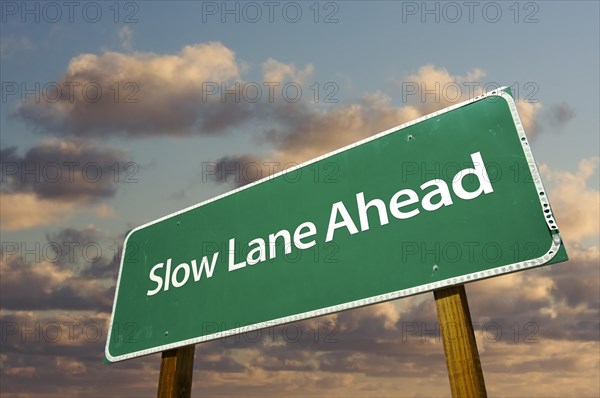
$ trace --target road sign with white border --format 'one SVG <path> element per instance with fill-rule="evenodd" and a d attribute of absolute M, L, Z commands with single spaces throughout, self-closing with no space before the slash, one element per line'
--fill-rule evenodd
<path fill-rule="evenodd" d="M 568 260 L 558 228 L 512 96 L 508 89 L 499 89 L 393 128 L 300 165 L 133 229 L 125 239 L 105 353 L 107 361 L 114 362 L 276 325 L 296 321 L 539 266 Z"/>

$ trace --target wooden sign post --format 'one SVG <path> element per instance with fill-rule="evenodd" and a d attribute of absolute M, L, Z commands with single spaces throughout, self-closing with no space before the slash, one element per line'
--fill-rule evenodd
<path fill-rule="evenodd" d="M 434 295 L 439 319 L 447 365 L 450 384 L 453 397 L 487 397 L 483 374 L 475 338 L 464 285 L 458 285 L 434 291 Z"/>
<path fill-rule="evenodd" d="M 458 285 L 434 291 L 434 295 L 440 324 L 451 389 L 453 397 L 469 397 L 486 398 L 487 394 L 473 328 L 464 285 Z M 190 398 L 193 372 L 195 344 L 162 352 L 162 354 L 157 398 Z"/>
<path fill-rule="evenodd" d="M 191 391 L 195 345 L 190 345 L 162 352 L 157 398 L 191 398 Z"/>

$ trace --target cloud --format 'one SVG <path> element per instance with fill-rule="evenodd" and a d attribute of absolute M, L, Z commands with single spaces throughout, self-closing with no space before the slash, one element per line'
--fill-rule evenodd
<path fill-rule="evenodd" d="M 390 97 L 379 92 L 368 94 L 343 106 L 324 110 L 309 100 L 295 103 L 278 94 L 273 101 L 270 97 L 269 88 L 260 86 L 261 94 L 254 102 L 246 84 L 261 85 L 255 82 L 245 82 L 241 75 L 248 67 L 237 59 L 234 52 L 217 41 L 184 47 L 179 53 L 170 55 L 136 52 L 129 54 L 108 51 L 100 55 L 82 54 L 72 59 L 64 75 L 58 82 L 62 89 L 57 99 L 42 95 L 38 102 L 30 95 L 27 102 L 17 106 L 15 113 L 40 131 L 60 135 L 94 136 L 98 133 L 134 137 L 165 135 L 219 134 L 258 120 L 265 123 L 267 130 L 289 145 L 320 136 L 317 143 L 329 148 L 336 145 L 326 143 L 347 136 L 342 142 L 351 142 L 357 136 L 363 137 L 412 119 L 444 106 L 445 102 L 423 103 L 398 107 L 392 105 Z M 311 63 L 302 68 L 270 58 L 262 64 L 262 78 L 267 82 L 281 84 L 290 81 L 305 85 L 315 69 Z M 420 81 L 464 79 L 475 79 L 484 73 L 477 69 L 463 77 L 451 76 L 446 70 L 427 65 L 408 78 Z M 327 129 L 329 137 L 324 138 L 323 129 Z M 128 31 L 123 31 L 122 37 L 129 37 Z"/>
<path fill-rule="evenodd" d="M 590 335 L 591 331 L 586 328 L 598 321 L 598 315 L 593 316 L 600 311 L 600 272 L 598 265 L 600 258 L 600 251 L 599 247 L 583 248 L 576 245 L 568 247 L 570 259 L 569 263 L 562 266 L 557 266 L 553 271 L 555 288 L 553 292 L 557 300 L 561 301 L 563 307 L 572 309 L 571 316 L 580 318 L 572 324 L 579 326 L 570 330 L 580 338 Z M 589 315 L 589 320 L 584 319 L 584 315 Z"/>
<path fill-rule="evenodd" d="M 480 92 L 483 86 L 471 87 L 486 73 L 479 69 L 474 69 L 463 76 L 450 74 L 446 69 L 427 64 L 397 84 L 417 86 L 419 95 L 410 95 L 405 106 L 392 105 L 391 97 L 380 92 L 369 93 L 344 105 L 324 109 L 310 100 L 294 103 L 277 91 L 276 99 L 271 98 L 270 88 L 255 82 L 246 82 L 241 76 L 249 67 L 237 58 L 234 52 L 217 41 L 185 46 L 179 53 L 171 54 L 106 52 L 100 55 L 83 54 L 73 58 L 59 84 L 63 88 L 58 99 L 42 95 L 40 102 L 28 97 L 28 102 L 18 105 L 14 113 L 41 131 L 57 135 L 93 136 L 99 134 L 119 135 L 128 137 L 209 135 L 221 134 L 242 126 L 252 126 L 260 120 L 269 139 L 274 139 L 286 155 L 296 155 L 290 161 L 305 160 L 315 153 L 322 153 L 466 99 Z M 302 68 L 270 58 L 262 64 L 262 78 L 266 82 L 279 84 L 278 91 L 286 81 L 307 84 L 315 69 L 311 63 Z M 525 127 L 533 132 L 533 121 L 541 105 L 537 103 L 518 102 Z M 446 86 L 463 84 L 470 89 L 458 88 L 458 92 L 450 94 Z M 436 92 L 433 99 L 425 94 L 432 86 Z M 130 30 L 121 30 L 121 37 L 130 38 Z M 285 151 L 293 145 L 300 151 Z M 305 144 L 314 140 L 310 148 Z"/>
<path fill-rule="evenodd" d="M 311 77 L 314 71 L 314 68 L 312 64 L 307 65 L 304 69 L 298 71 L 294 64 L 286 64 L 271 58 L 263 63 L 262 67 L 264 82 L 276 82 L 274 83 L 287 82 L 304 83 Z"/>
<path fill-rule="evenodd" d="M 584 238 L 593 238 L 597 243 L 600 232 L 600 226 L 598 221 L 600 217 L 600 191 L 590 186 L 592 177 L 598 173 L 599 157 L 595 157 L 580 160 L 576 172 L 570 172 L 551 169 L 548 165 L 540 164 L 540 173 L 549 193 L 558 224 L 562 232 L 563 239 L 570 243 L 581 243 Z"/>
<path fill-rule="evenodd" d="M 16 310 L 56 310 L 60 309 L 106 311 L 110 310 L 117 276 L 119 255 L 116 244 L 117 240 L 92 227 L 81 229 L 64 229 L 47 236 L 46 242 L 23 242 L 3 240 L 0 267 L 2 274 L 0 289 L 2 293 L 1 309 Z"/>
<path fill-rule="evenodd" d="M 6 231 L 24 229 L 51 224 L 60 221 L 65 221 L 72 217 L 76 211 L 76 204 L 49 199 L 40 199 L 34 194 L 29 193 L 5 194 L 0 192 L 0 200 L 3 204 L 0 207 L 0 228 Z"/>
<path fill-rule="evenodd" d="M 276 146 L 273 158 L 279 161 L 294 162 L 299 163 L 352 143 L 402 123 L 412 120 L 421 116 L 420 110 L 411 106 L 399 107 L 392 105 L 391 98 L 379 92 L 365 96 L 360 100 L 341 107 L 330 108 L 323 110 L 303 104 L 296 106 L 292 104 L 282 105 L 273 116 L 276 125 L 283 126 L 279 129 L 270 131 L 266 137 Z"/>
<path fill-rule="evenodd" d="M 366 95 L 360 100 L 341 107 L 325 109 L 317 109 L 306 104 L 278 104 L 270 109 L 268 116 L 274 127 L 267 130 L 260 140 L 273 146 L 273 150 L 264 160 L 249 154 L 226 156 L 216 160 L 210 177 L 216 182 L 231 182 L 238 187 L 279 172 L 326 153 L 421 116 L 420 111 L 412 106 L 396 107 L 391 104 L 391 98 L 379 92 L 371 95 Z"/>
<path fill-rule="evenodd" d="M 487 74 L 482 70 L 477 68 L 469 72 L 463 76 L 450 74 L 447 69 L 441 67 L 439 68 L 432 64 L 428 64 L 419 68 L 417 73 L 409 75 L 402 79 L 392 79 L 396 85 L 401 87 L 403 100 L 407 99 L 408 103 L 419 107 L 423 114 L 428 114 L 476 96 L 482 94 L 484 90 L 484 86 L 478 81 Z"/>
<path fill-rule="evenodd" d="M 236 103 L 234 96 L 228 95 L 223 102 L 220 95 L 208 95 L 207 83 L 218 88 L 223 84 L 240 81 L 240 71 L 245 66 L 236 60 L 235 53 L 218 42 L 185 46 L 178 54 L 163 55 L 152 53 L 136 52 L 129 54 L 107 51 L 100 55 L 82 54 L 72 59 L 63 77 L 57 82 L 61 88 L 58 98 L 42 95 L 39 102 L 31 99 L 17 107 L 16 114 L 42 131 L 60 135 L 92 136 L 98 133 L 127 136 L 142 137 L 155 135 L 188 135 L 193 133 L 210 134 L 235 124 L 244 118 L 250 111 L 251 106 L 248 102 Z M 127 30 L 121 36 L 128 37 Z"/>
<path fill-rule="evenodd" d="M 14 36 L 3 36 L 0 40 L 0 56 L 5 59 L 11 57 L 19 52 L 24 51 L 31 51 L 35 49 L 34 45 L 31 43 L 30 39 L 26 36 L 22 36 L 18 37 Z"/>
<path fill-rule="evenodd" d="M 85 278 L 100 279 L 107 279 L 112 282 L 116 282 L 121 253 L 119 243 L 124 236 L 111 236 L 92 226 L 89 226 L 83 229 L 65 228 L 46 235 L 47 242 L 53 242 L 51 248 L 54 252 L 52 259 L 60 268 L 76 269 L 78 275 Z"/>
<path fill-rule="evenodd" d="M 61 198 L 53 199 L 40 198 L 36 195 L 31 193 L 4 193 L 0 192 L 0 202 L 3 204 L 0 207 L 0 228 L 4 231 L 11 231 L 27 229 L 54 224 L 68 223 L 77 213 L 93 211 L 99 218 L 109 218 L 115 216 L 114 209 L 106 204 L 92 205 L 88 203 L 76 201 L 68 202 Z"/>
<path fill-rule="evenodd" d="M 150 356 L 114 366 L 107 366 L 102 363 L 103 352 L 108 326 L 108 314 L 89 311 L 7 311 L 3 310 L 0 319 L 3 329 L 0 374 L 3 395 L 23 397 L 27 396 L 44 397 L 95 397 L 108 395 L 147 396 L 155 393 L 161 356 Z M 114 388 L 114 393 L 106 392 Z"/>
<path fill-rule="evenodd" d="M 496 325 L 501 326 L 505 342 L 542 342 L 542 338 L 569 341 L 597 341 L 600 324 L 600 270 L 597 265 L 600 260 L 598 248 L 583 249 L 579 247 L 566 245 L 570 258 L 567 262 L 497 277 L 469 284 L 467 288 L 473 321 L 479 321 L 482 331 L 487 324 L 495 334 Z"/>
<path fill-rule="evenodd" d="M 119 29 L 117 33 L 119 38 L 121 42 L 121 45 L 125 50 L 130 51 L 132 50 L 133 34 L 133 33 L 132 29 L 128 26 L 124 26 L 120 29 Z"/>
<path fill-rule="evenodd" d="M 486 343 L 483 368 L 489 396 L 593 396 L 598 396 L 597 354 L 589 354 L 598 352 L 599 346 L 597 342 L 573 342 L 561 340 L 546 339 L 537 343 L 524 344 L 496 343 Z"/>
<path fill-rule="evenodd" d="M 419 68 L 418 73 L 409 75 L 402 80 L 394 79 L 395 84 L 401 87 L 403 100 L 407 99 L 407 103 L 418 107 L 422 114 L 428 114 L 493 90 L 499 87 L 481 82 L 482 78 L 486 76 L 486 71 L 476 68 L 464 75 L 453 75 L 444 68 L 438 68 L 430 63 Z M 520 116 L 528 136 L 533 138 L 537 130 L 535 120 L 538 113 L 542 106 L 539 102 L 534 102 L 527 99 L 515 98 Z"/>
<path fill-rule="evenodd" d="M 272 146 L 272 151 L 267 155 L 259 174 L 264 177 L 271 173 L 285 169 L 285 166 L 277 169 L 265 167 L 265 163 L 275 163 L 280 165 L 301 163 L 398 125 L 418 118 L 424 115 L 457 103 L 479 93 L 459 89 L 458 96 L 447 94 L 442 88 L 451 84 L 473 83 L 486 74 L 478 68 L 462 76 L 452 75 L 444 68 L 437 68 L 431 64 L 419 68 L 418 73 L 407 76 L 401 84 L 411 83 L 419 90 L 428 90 L 432 87 L 437 90 L 435 99 L 428 96 L 421 98 L 421 94 L 408 97 L 408 103 L 401 106 L 394 105 L 391 97 L 381 92 L 367 93 L 360 98 L 335 107 L 319 107 L 306 103 L 277 103 L 265 110 L 263 118 L 268 124 L 259 140 Z M 517 104 L 523 124 L 530 137 L 535 131 L 535 121 L 541 104 L 519 101 Z M 257 165 L 262 163 L 253 155 L 245 154 L 224 157 L 215 162 L 225 167 L 230 166 L 241 165 L 242 169 L 245 164 Z M 221 178 L 219 182 L 234 181 L 236 186 L 242 186 L 258 178 Z M 299 75 L 293 67 L 281 67 L 280 75 Z"/>
<path fill-rule="evenodd" d="M 113 197 L 122 181 L 120 171 L 134 163 L 127 160 L 126 155 L 123 151 L 110 147 L 104 147 L 76 140 L 64 140 L 52 139 L 43 141 L 27 150 L 24 154 L 20 154 L 17 147 L 8 147 L 0 150 L 1 164 L 1 173 L 0 196 L 2 200 L 0 225 L 4 230 L 16 230 L 30 228 L 68 220 L 78 212 L 92 210 L 100 217 L 105 218 L 114 216 L 114 211 L 108 204 L 99 202 Z"/>
<path fill-rule="evenodd" d="M 240 156 L 224 156 L 209 165 L 213 167 L 206 167 L 204 171 L 211 180 L 220 183 L 232 182 L 236 187 L 240 187 L 258 180 L 269 174 L 265 167 L 265 162 L 261 161 L 258 157 L 246 155 Z"/>
<path fill-rule="evenodd" d="M 58 310 L 63 309 L 78 310 L 101 309 L 105 311 L 111 308 L 112 300 L 109 289 L 104 288 L 92 279 L 78 277 L 72 270 L 63 269 L 51 261 L 25 262 L 17 258 L 3 254 L 4 257 L 9 257 L 0 261 L 3 277 L 0 285 L 2 289 L 2 308 L 13 310 Z"/>
<path fill-rule="evenodd" d="M 100 204 L 94 209 L 95 211 L 96 216 L 100 218 L 114 218 L 116 215 L 114 209 L 110 206 L 106 204 Z"/>
<path fill-rule="evenodd" d="M 517 100 L 517 109 L 526 134 L 529 139 L 534 139 L 537 134 L 540 130 L 537 121 L 537 116 L 539 112 L 542 108 L 541 104 L 537 102 L 529 102 L 522 100 Z"/>
<path fill-rule="evenodd" d="M 2 192 L 7 193 L 33 193 L 39 199 L 60 199 L 68 202 L 77 201 L 90 201 L 114 196 L 117 189 L 117 182 L 115 176 L 115 170 L 119 170 L 122 165 L 128 163 L 124 152 L 118 149 L 109 147 L 99 147 L 91 143 L 86 143 L 81 141 L 52 139 L 44 141 L 27 150 L 24 155 L 19 155 L 17 147 L 9 147 L 1 150 L 0 155 L 2 159 Z"/>
<path fill-rule="evenodd" d="M 575 109 L 565 102 L 562 102 L 558 104 L 554 104 L 550 106 L 548 114 L 548 118 L 546 122 L 550 128 L 554 128 L 559 129 L 563 127 L 571 120 L 575 117 L 576 113 Z"/>

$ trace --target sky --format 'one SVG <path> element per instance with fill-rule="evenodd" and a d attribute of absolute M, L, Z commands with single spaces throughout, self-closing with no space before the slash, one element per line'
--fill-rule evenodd
<path fill-rule="evenodd" d="M 466 288 L 487 389 L 490 396 L 589 397 L 600 396 L 600 196 L 599 192 L 600 104 L 600 10 L 598 1 L 423 2 L 401 1 L 194 2 L 190 1 L 60 2 L 0 2 L 1 107 L 0 264 L 0 393 L 2 397 L 60 397 L 155 396 L 161 356 L 157 354 L 109 365 L 102 363 L 124 236 L 134 227 L 237 188 L 278 171 L 501 86 L 511 87 L 570 258 L 568 262 L 466 284 Z M 196 346 L 192 396 L 351 396 L 374 397 L 451 396 L 432 292 L 410 297 L 269 329 Z"/>

